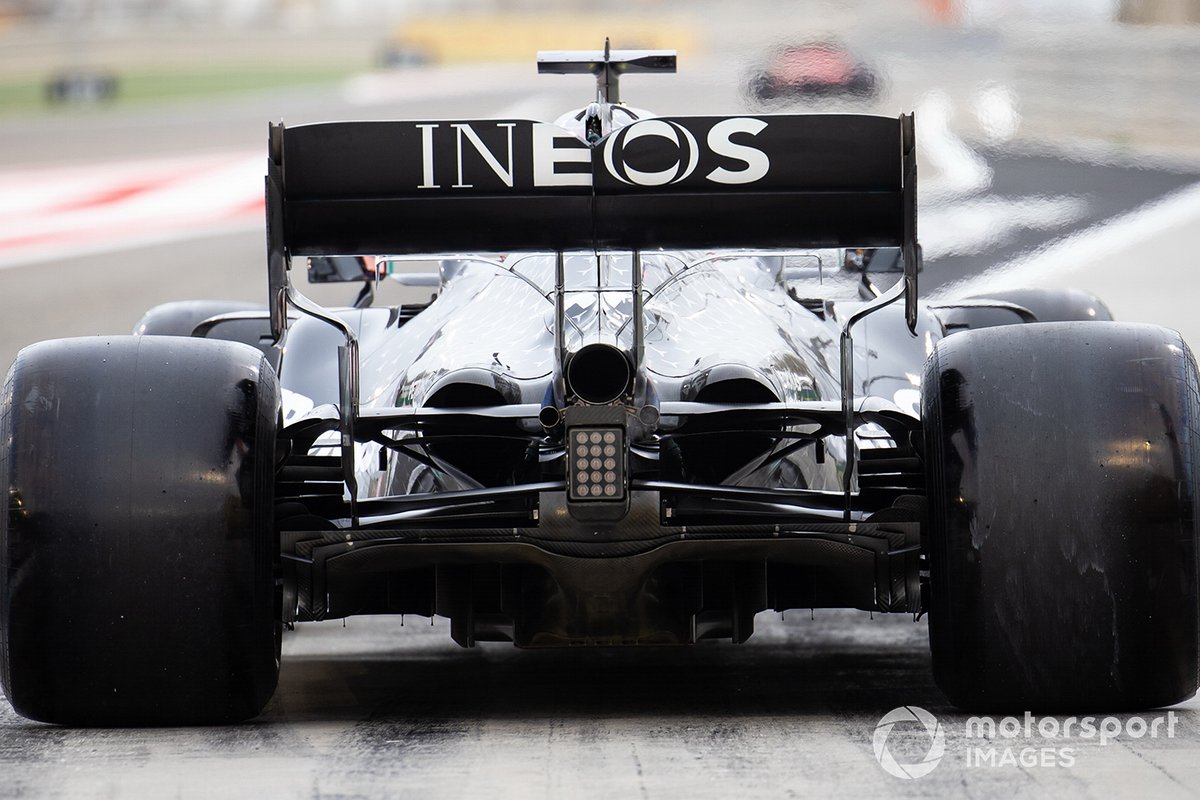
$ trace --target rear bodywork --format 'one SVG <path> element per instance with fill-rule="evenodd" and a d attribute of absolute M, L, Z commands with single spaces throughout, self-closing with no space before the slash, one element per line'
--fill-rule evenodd
<path fill-rule="evenodd" d="M 707 638 L 747 639 L 757 611 L 835 607 L 921 612 L 923 481 L 917 441 L 920 367 L 942 327 L 917 301 L 916 180 L 912 116 L 766 115 L 736 117 L 643 118 L 588 138 L 552 124 L 523 120 L 357 122 L 271 128 L 267 189 L 271 336 L 286 403 L 278 463 L 276 524 L 280 532 L 286 623 L 379 613 L 446 616 L 456 641 L 508 640 L 522 646 L 691 642 Z M 418 256 L 438 270 L 438 296 L 428 307 L 324 309 L 300 295 L 289 275 L 295 258 L 371 255 L 380 277 Z M 896 283 L 885 290 L 847 268 L 847 248 L 886 248 L 897 255 Z M 663 54 L 607 54 L 560 70 L 608 73 L 614 63 L 663 67 Z M 235 316 L 209 322 L 208 329 L 239 322 Z"/>

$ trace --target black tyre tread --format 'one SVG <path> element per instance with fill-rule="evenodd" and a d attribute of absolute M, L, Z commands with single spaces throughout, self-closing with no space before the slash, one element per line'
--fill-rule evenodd
<path fill-rule="evenodd" d="M 145 725 L 236 722 L 258 714 L 273 693 L 278 672 L 280 628 L 275 587 L 278 551 L 273 532 L 273 464 L 280 394 L 275 374 L 260 353 L 245 345 L 186 337 L 124 337 L 50 341 L 21 351 L 7 376 L 2 399 L 0 484 L 25 504 L 0 523 L 0 680 L 13 708 L 31 719 L 71 725 Z M 56 413 L 38 416 L 41 403 L 53 404 Z"/>
<path fill-rule="evenodd" d="M 1200 400 L 1195 359 L 1178 333 L 1148 325 L 1049 323 L 966 333 L 943 340 L 927 363 L 925 411 L 931 520 L 930 555 L 933 584 L 930 632 L 936 681 L 955 705 L 974 710 L 1135 709 L 1172 704 L 1195 694 L 1198 679 L 1197 500 L 1200 495 Z M 1017 412 L 973 407 L 1023 403 L 1031 408 Z M 974 437 L 978 460 L 962 453 L 967 436 Z M 1009 428 L 1004 435 L 982 415 L 993 414 Z M 1144 453 L 1119 451 L 1154 439 Z M 1111 450 L 1106 468 L 1101 439 Z M 1108 424 L 1107 438 L 1095 432 Z"/>

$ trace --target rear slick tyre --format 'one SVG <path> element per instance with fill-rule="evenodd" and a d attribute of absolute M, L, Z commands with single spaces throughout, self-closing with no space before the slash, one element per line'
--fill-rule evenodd
<path fill-rule="evenodd" d="M 930 489 L 930 634 L 935 681 L 955 706 L 975 711 L 1111 711 L 1153 708 L 1184 700 L 1196 693 L 1198 672 L 1197 479 L 1200 462 L 1200 411 L 1195 360 L 1177 332 L 1149 325 L 1074 322 L 1000 327 L 962 333 L 940 341 L 926 366 L 923 410 Z"/>
<path fill-rule="evenodd" d="M 134 327 L 134 335 L 157 335 L 190 336 L 201 323 L 211 318 L 230 313 L 261 311 L 265 313 L 265 308 L 258 304 L 244 302 L 211 300 L 191 300 L 172 302 L 158 305 L 148 310 Z M 258 342 L 244 342 L 254 345 Z"/>
<path fill-rule="evenodd" d="M 50 341 L 22 349 L 7 376 L 0 402 L 0 481 L 11 506 L 0 525 L 0 678 L 9 701 L 23 717 L 60 724 L 96 726 L 234 723 L 258 715 L 274 690 L 278 674 L 280 626 L 276 584 L 278 549 L 273 528 L 273 463 L 280 394 L 275 374 L 260 353 L 242 344 L 186 338 L 131 336 Z"/>
<path fill-rule="evenodd" d="M 1039 322 L 1094 321 L 1113 321 L 1114 317 L 1106 304 L 1095 295 L 1084 290 L 1069 288 L 1028 288 L 1005 291 L 999 291 L 969 299 L 994 300 L 1015 304 L 1029 310 Z"/>

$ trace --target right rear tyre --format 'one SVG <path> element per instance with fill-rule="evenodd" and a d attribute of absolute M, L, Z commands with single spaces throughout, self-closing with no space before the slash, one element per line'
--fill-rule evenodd
<path fill-rule="evenodd" d="M 929 539 L 931 592 L 930 633 L 935 680 L 954 705 L 979 711 L 1090 711 L 1152 708 L 1185 700 L 1197 691 L 1198 645 L 1197 505 L 1200 500 L 1200 411 L 1196 362 L 1178 333 L 1151 325 L 1048 323 L 970 331 L 940 340 L 925 369 L 924 402 L 931 524 Z"/>
<path fill-rule="evenodd" d="M 1030 311 L 1038 323 L 1076 321 L 1113 321 L 1113 315 L 1105 303 L 1092 293 L 1072 288 L 1026 288 L 992 293 L 965 298 L 972 301 L 1010 303 Z M 937 309 L 946 333 L 1023 323 L 1022 317 L 1012 310 L 1003 308 L 974 307 L 950 308 Z"/>

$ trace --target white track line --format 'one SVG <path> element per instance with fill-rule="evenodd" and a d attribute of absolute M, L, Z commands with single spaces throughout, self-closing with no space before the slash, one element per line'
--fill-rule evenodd
<path fill-rule="evenodd" d="M 918 155 L 922 170 L 927 174 L 932 170 L 932 177 L 921 179 L 918 186 L 920 202 L 926 205 L 934 205 L 970 195 L 984 192 L 990 188 L 993 174 L 985 159 L 976 152 L 953 131 L 951 124 L 953 105 L 948 95 L 942 90 L 931 90 L 920 98 L 915 109 Z"/>
<path fill-rule="evenodd" d="M 263 223 L 263 154 L 230 153 L 223 154 L 0 173 L 0 269 L 122 250 L 261 227 Z"/>
<path fill-rule="evenodd" d="M 1123 215 L 1103 221 L 1078 233 L 1059 239 L 1030 254 L 1023 255 L 989 269 L 980 275 L 946 284 L 929 297 L 936 300 L 955 299 L 970 295 L 1039 285 L 1051 276 L 1057 277 L 1082 270 L 1119 250 L 1123 250 L 1188 225 L 1200 233 L 1200 182 L 1182 188 Z"/>
<path fill-rule="evenodd" d="M 262 230 L 264 226 L 262 212 L 249 218 L 185 229 L 170 229 L 132 234 L 110 240 L 71 244 L 65 243 L 50 250 L 23 253 L 10 257 L 0 255 L 0 271 L 27 266 L 114 253 L 170 244 L 196 241 Z M 265 242 L 263 256 L 265 264 Z"/>

